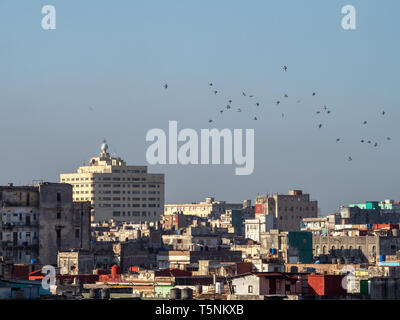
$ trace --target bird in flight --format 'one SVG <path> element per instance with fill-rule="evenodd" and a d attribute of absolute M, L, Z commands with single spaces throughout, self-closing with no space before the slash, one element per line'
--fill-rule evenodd
<path fill-rule="evenodd" d="M 385 111 L 382 111 L 382 115 L 385 115 Z"/>
<path fill-rule="evenodd" d="M 220 110 L 221 115 L 223 112 L 223 110 Z"/>
<path fill-rule="evenodd" d="M 212 85 L 213 87 L 213 83 L 209 83 L 210 88 Z"/>
<path fill-rule="evenodd" d="M 363 124 L 366 125 L 367 123 L 367 121 L 364 121 Z"/>
<path fill-rule="evenodd" d="M 312 96 L 315 96 L 317 94 L 314 92 L 313 91 Z"/>
<path fill-rule="evenodd" d="M 329 114 L 332 112 L 329 110 L 326 112 Z"/>
<path fill-rule="evenodd" d="M 232 100 L 227 101 L 229 102 L 230 105 L 232 102 Z"/>
<path fill-rule="evenodd" d="M 285 64 L 283 67 L 283 70 L 286 72 L 288 68 Z"/>
<path fill-rule="evenodd" d="M 367 141 L 368 144 L 372 143 L 370 142 L 372 141 Z"/>
<path fill-rule="evenodd" d="M 217 94 L 219 92 L 216 90 L 214 90 L 214 94 Z"/>
<path fill-rule="evenodd" d="M 250 94 L 249 98 L 253 98 L 255 96 L 251 95 Z"/>
<path fill-rule="evenodd" d="M 340 140 L 340 138 L 338 138 L 337 137 L 336 142 L 339 142 Z"/>
<path fill-rule="evenodd" d="M 243 94 L 241 95 L 246 96 L 246 93 L 244 92 L 241 93 Z"/>
<path fill-rule="evenodd" d="M 364 140 L 361 140 L 361 143 L 364 143 Z"/>
<path fill-rule="evenodd" d="M 256 105 L 258 108 L 260 105 L 260 103 L 257 102 Z"/>
<path fill-rule="evenodd" d="M 387 137 L 387 140 L 390 141 L 392 139 L 389 137 Z"/>
<path fill-rule="evenodd" d="M 257 117 L 254 117 L 254 120 L 257 120 Z"/>
<path fill-rule="evenodd" d="M 232 106 L 228 105 L 227 104 L 226 109 L 230 109 L 231 107 Z"/>
<path fill-rule="evenodd" d="M 211 123 L 213 120 L 210 119 L 208 122 Z"/>
<path fill-rule="evenodd" d="M 375 142 L 374 147 L 377 147 L 378 145 L 379 144 Z"/>
<path fill-rule="evenodd" d="M 288 98 L 288 95 L 286 94 L 284 94 L 284 98 Z"/>
<path fill-rule="evenodd" d="M 241 112 L 241 109 L 239 108 L 238 107 L 237 112 Z"/>
<path fill-rule="evenodd" d="M 168 88 L 168 84 L 165 84 L 164 87 L 166 90 Z"/>
<path fill-rule="evenodd" d="M 280 103 L 279 99 L 276 103 L 278 106 Z"/>
<path fill-rule="evenodd" d="M 281 117 L 284 118 L 284 114 L 282 112 Z"/>
<path fill-rule="evenodd" d="M 351 161 L 352 161 L 352 157 L 350 156 L 348 156 L 348 160 Z"/>
<path fill-rule="evenodd" d="M 318 128 L 321 128 L 322 126 L 322 124 L 319 124 Z"/>
<path fill-rule="evenodd" d="M 320 114 L 320 111 L 315 112 L 318 114 Z"/>

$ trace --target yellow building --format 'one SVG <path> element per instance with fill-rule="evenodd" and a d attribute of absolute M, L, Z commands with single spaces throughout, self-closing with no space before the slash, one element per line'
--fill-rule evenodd
<path fill-rule="evenodd" d="M 210 216 L 219 217 L 224 214 L 226 210 L 233 209 L 244 209 L 249 200 L 247 200 L 242 204 L 237 204 L 227 203 L 224 201 L 216 201 L 211 197 L 206 198 L 205 202 L 196 203 L 176 204 L 168 204 L 164 205 L 164 215 L 171 215 L 176 212 L 180 212 L 185 215 L 192 215 L 200 217 L 208 217 Z"/>
<path fill-rule="evenodd" d="M 147 171 L 147 166 L 128 166 L 120 157 L 111 157 L 107 151 L 109 146 L 104 142 L 101 146 L 101 154 L 97 157 L 90 158 L 89 166 L 80 166 L 76 173 L 60 174 L 60 182 L 73 185 L 73 201 L 90 201 L 92 205 L 92 221 L 107 221 L 111 219 L 119 221 L 131 221 L 135 223 L 150 221 L 158 221 L 163 213 L 164 207 L 164 174 L 149 174 Z"/>

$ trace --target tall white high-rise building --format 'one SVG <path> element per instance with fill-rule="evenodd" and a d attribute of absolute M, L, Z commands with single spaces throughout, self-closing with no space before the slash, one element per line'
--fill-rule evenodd
<path fill-rule="evenodd" d="M 76 173 L 60 174 L 60 182 L 73 185 L 73 201 L 90 201 L 92 205 L 92 221 L 107 221 L 111 219 L 119 221 L 131 221 L 135 223 L 150 221 L 158 221 L 163 213 L 164 207 L 164 188 L 165 184 L 164 174 L 151 174 L 147 172 L 147 166 L 132 166 L 128 165 L 118 157 L 112 157 L 108 152 L 108 146 L 105 141 L 101 146 L 101 152 L 99 156 L 90 158 L 89 166 L 80 166 Z"/>

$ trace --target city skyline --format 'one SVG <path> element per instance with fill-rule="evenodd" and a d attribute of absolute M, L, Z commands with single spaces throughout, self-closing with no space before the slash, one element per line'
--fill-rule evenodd
<path fill-rule="evenodd" d="M 41 7 L 27 1 L 23 10 L 10 0 L 0 3 L 2 49 L 0 56 L 2 67 L 0 78 L 2 102 L 1 143 L 6 153 L 0 178 L 1 185 L 11 182 L 25 186 L 35 180 L 58 181 L 58 173 L 71 172 L 98 152 L 98 144 L 106 137 L 112 150 L 131 164 L 146 164 L 146 132 L 154 128 L 167 129 L 169 120 L 177 120 L 181 128 L 192 128 L 198 131 L 203 128 L 255 128 L 255 163 L 253 175 L 239 178 L 232 173 L 234 165 L 197 166 L 149 165 L 149 172 L 163 172 L 166 176 L 166 203 L 200 201 L 208 196 L 227 201 L 254 199 L 257 194 L 285 193 L 290 189 L 302 189 L 318 201 L 322 216 L 337 211 L 340 205 L 369 200 L 399 199 L 396 170 L 399 156 L 396 146 L 400 137 L 396 130 L 399 113 L 395 94 L 399 65 L 395 63 L 400 47 L 393 39 L 393 33 L 400 26 L 395 14 L 400 8 L 397 1 L 388 1 L 378 7 L 361 1 L 351 1 L 357 10 L 357 30 L 346 31 L 341 28 L 341 9 L 348 2 L 338 1 L 322 4 L 318 1 L 309 1 L 307 6 L 295 1 L 272 3 L 255 0 L 251 6 L 236 1 L 204 2 L 157 2 L 157 5 L 138 2 L 120 1 L 118 6 L 99 4 L 91 0 L 84 3 L 52 1 L 57 10 L 57 30 L 41 30 Z M 233 99 L 234 111 L 220 116 L 219 110 L 225 106 L 228 97 Z M 254 96 L 261 105 L 259 110 L 242 95 L 242 91 Z M 333 113 L 318 118 L 315 112 L 327 104 Z M 377 141 L 379 147 L 359 143 L 361 139 Z M 208 86 L 211 81 L 219 92 L 216 96 Z M 283 100 L 279 106 L 274 105 L 276 100 Z M 235 113 L 238 106 L 243 113 Z"/>

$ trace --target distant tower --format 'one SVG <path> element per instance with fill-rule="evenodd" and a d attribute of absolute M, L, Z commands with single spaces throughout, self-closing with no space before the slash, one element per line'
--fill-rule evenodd
<path fill-rule="evenodd" d="M 103 154 L 106 154 L 108 149 L 108 144 L 107 144 L 105 139 L 104 139 L 102 144 L 101 145 L 101 150 Z"/>

